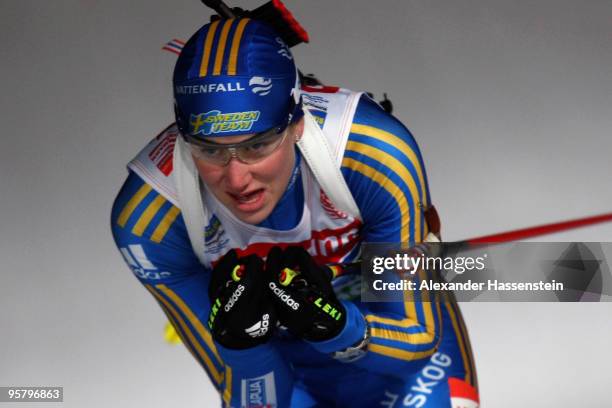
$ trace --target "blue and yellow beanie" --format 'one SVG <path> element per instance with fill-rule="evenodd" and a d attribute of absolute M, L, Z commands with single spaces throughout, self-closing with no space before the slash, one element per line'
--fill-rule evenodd
<path fill-rule="evenodd" d="M 297 70 L 289 48 L 272 28 L 258 21 L 247 18 L 216 20 L 200 28 L 186 43 L 176 63 L 173 80 L 176 120 L 181 133 L 200 138 L 222 136 L 231 136 L 261 132 L 284 124 L 295 106 L 292 94 L 298 87 Z"/>

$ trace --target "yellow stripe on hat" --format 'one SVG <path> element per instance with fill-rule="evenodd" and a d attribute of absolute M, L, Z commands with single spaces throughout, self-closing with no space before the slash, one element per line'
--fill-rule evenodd
<path fill-rule="evenodd" d="M 228 69 L 227 75 L 236 75 L 237 59 L 241 40 L 245 27 L 251 19 L 243 19 L 239 21 L 239 22 L 233 37 L 229 58 Z"/>
<path fill-rule="evenodd" d="M 117 222 L 119 226 L 124 227 L 131 215 L 137 207 L 151 190 L 152 190 L 151 186 L 147 184 L 143 184 L 138 190 L 130 199 L 121 212 L 118 218 Z"/>
<path fill-rule="evenodd" d="M 221 75 L 221 70 L 224 54 L 225 49 L 228 35 L 228 33 L 235 19 L 230 19 L 226 20 L 221 31 L 219 42 L 217 46 L 216 54 L 213 72 L 213 75 Z"/>
<path fill-rule="evenodd" d="M 207 75 L 207 70 L 210 58 L 211 50 L 214 37 L 217 28 L 219 24 L 219 19 L 210 25 L 207 34 L 204 45 L 203 52 L 204 53 L 201 64 L 199 74 L 200 77 L 203 77 Z"/>
<path fill-rule="evenodd" d="M 155 229 L 151 237 L 151 240 L 156 243 L 160 243 L 163 239 L 180 212 L 180 211 L 176 206 L 172 206 L 168 211 Z"/>
<path fill-rule="evenodd" d="M 161 207 L 166 201 L 164 197 L 158 194 L 153 201 L 149 204 L 145 210 L 139 218 L 132 230 L 132 232 L 137 236 L 142 236 L 142 235 L 150 223 L 153 218 L 157 213 Z"/>

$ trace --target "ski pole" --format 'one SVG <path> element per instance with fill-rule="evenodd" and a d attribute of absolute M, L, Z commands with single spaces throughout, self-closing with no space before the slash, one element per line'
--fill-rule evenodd
<path fill-rule="evenodd" d="M 461 250 L 471 249 L 487 245 L 496 245 L 560 232 L 612 221 L 612 213 L 606 213 L 593 216 L 540 225 L 502 232 L 458 241 L 442 243 L 443 247 L 443 252 L 457 252 Z M 334 270 L 334 277 L 347 274 L 356 273 L 360 272 L 362 260 L 353 262 L 328 265 Z"/>

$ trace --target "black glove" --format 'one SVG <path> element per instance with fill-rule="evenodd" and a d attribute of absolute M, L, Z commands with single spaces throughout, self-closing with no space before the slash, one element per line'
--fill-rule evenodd
<path fill-rule="evenodd" d="M 263 274 L 263 262 L 259 257 L 252 255 L 239 259 L 235 251 L 231 250 L 222 258 L 213 270 L 209 290 L 209 298 L 211 302 L 211 309 L 208 322 L 214 340 L 226 348 L 235 349 L 247 349 L 266 342 L 270 337 L 276 325 L 276 314 L 273 302 L 270 298 L 266 280 Z"/>
<path fill-rule="evenodd" d="M 321 341 L 333 338 L 344 328 L 346 317 L 345 309 L 336 297 L 331 284 L 332 272 L 329 268 L 317 265 L 310 255 L 303 247 L 291 246 L 283 250 L 274 246 L 267 256 L 266 267 L 266 275 L 269 289 L 273 295 L 277 308 L 280 323 L 288 329 L 292 334 L 310 341 Z"/>

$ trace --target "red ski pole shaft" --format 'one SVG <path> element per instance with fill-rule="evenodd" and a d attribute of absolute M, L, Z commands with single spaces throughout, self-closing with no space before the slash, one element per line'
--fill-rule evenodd
<path fill-rule="evenodd" d="M 509 231 L 465 240 L 463 242 L 470 246 L 484 244 L 500 243 L 516 241 L 564 231 L 597 224 L 612 221 L 612 213 L 598 215 L 560 222 L 547 224 Z"/>
<path fill-rule="evenodd" d="M 598 215 L 554 223 L 546 224 L 509 231 L 484 236 L 453 242 L 443 243 L 446 251 L 453 252 L 483 245 L 498 244 L 516 241 L 579 228 L 612 221 L 612 213 L 607 213 Z M 334 276 L 360 272 L 361 260 L 349 263 L 335 265 Z"/>

